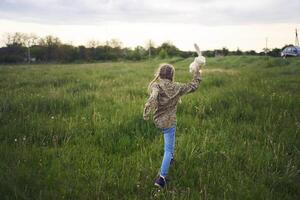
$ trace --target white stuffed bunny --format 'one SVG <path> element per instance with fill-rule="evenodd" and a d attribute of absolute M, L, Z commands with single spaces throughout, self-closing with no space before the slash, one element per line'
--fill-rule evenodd
<path fill-rule="evenodd" d="M 204 66 L 206 62 L 206 58 L 203 56 L 202 55 L 202 54 L 197 44 L 194 44 L 194 46 L 196 50 L 198 55 L 190 65 L 189 68 L 190 73 L 194 73 L 194 72 L 199 70 L 202 66 Z"/>

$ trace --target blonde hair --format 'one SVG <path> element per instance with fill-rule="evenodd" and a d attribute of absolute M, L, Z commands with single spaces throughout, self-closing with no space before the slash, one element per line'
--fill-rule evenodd
<path fill-rule="evenodd" d="M 148 92 L 151 93 L 151 87 L 155 81 L 156 82 L 159 78 L 164 79 L 168 79 L 172 81 L 173 82 L 175 78 L 175 70 L 173 66 L 173 65 L 167 63 L 163 63 L 162 65 L 161 63 L 157 70 L 155 74 L 153 75 L 155 76 L 153 80 L 149 83 L 148 88 Z"/>

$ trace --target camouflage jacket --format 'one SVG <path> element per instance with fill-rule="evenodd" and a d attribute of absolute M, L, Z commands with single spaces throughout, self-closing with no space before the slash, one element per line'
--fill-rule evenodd
<path fill-rule="evenodd" d="M 182 84 L 184 83 L 173 82 L 167 79 L 159 79 L 158 82 L 153 83 L 151 87 L 151 94 L 145 105 L 144 110 L 144 119 L 147 119 L 151 111 L 154 110 L 154 117 L 153 117 L 155 125 L 159 128 L 167 128 L 172 126 L 176 124 L 176 118 L 177 104 L 181 96 L 195 91 L 198 87 L 201 81 L 200 71 L 199 73 L 198 71 L 194 73 L 192 81 L 188 83 Z"/>

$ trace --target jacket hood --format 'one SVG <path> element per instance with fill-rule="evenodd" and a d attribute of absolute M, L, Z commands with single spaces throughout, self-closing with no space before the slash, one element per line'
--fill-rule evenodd
<path fill-rule="evenodd" d="M 158 84 L 160 87 L 165 93 L 169 98 L 172 98 L 177 95 L 180 89 L 177 85 L 177 84 L 167 79 L 159 79 Z"/>

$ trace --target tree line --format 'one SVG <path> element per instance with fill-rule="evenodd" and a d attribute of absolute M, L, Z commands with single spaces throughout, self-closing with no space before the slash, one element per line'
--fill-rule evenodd
<path fill-rule="evenodd" d="M 28 34 L 16 32 L 17 33 L 7 33 L 3 38 L 5 46 L 0 49 L 0 63 L 22 63 L 27 62 L 29 63 L 34 62 L 43 63 L 60 62 L 64 63 L 77 62 L 111 61 L 124 60 L 131 60 L 135 61 L 152 58 L 162 58 L 160 59 L 175 57 L 187 58 L 195 55 L 195 52 L 189 51 L 183 51 L 179 49 L 171 42 L 165 42 L 156 47 L 153 41 L 149 40 L 144 47 L 142 46 L 137 46 L 133 48 L 122 47 L 122 42 L 117 39 L 112 39 L 103 43 L 95 40 L 89 41 L 86 46 L 82 45 L 78 46 L 64 43 L 57 37 L 49 35 L 44 37 L 39 37 L 34 34 Z M 281 49 L 274 48 L 276 49 L 258 53 L 253 50 L 244 52 L 238 49 L 235 51 L 229 51 L 226 47 L 218 50 L 213 50 L 203 51 L 203 55 L 209 57 L 235 55 L 259 55 L 280 56 Z"/>

